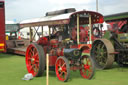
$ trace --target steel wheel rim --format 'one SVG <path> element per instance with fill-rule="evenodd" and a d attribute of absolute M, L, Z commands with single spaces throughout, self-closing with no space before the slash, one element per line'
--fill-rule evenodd
<path fill-rule="evenodd" d="M 81 65 L 79 66 L 81 66 L 80 71 L 81 76 L 86 79 L 90 79 L 93 73 L 93 69 L 91 60 L 86 56 L 83 56 L 81 61 Z"/>
<path fill-rule="evenodd" d="M 95 44 L 94 49 L 95 47 L 94 51 L 95 49 L 94 55 L 96 55 L 95 58 L 96 62 L 100 67 L 104 67 L 106 65 L 107 59 L 107 55 L 108 57 L 107 53 L 107 49 L 105 45 L 104 46 L 103 42 L 99 41 L 101 42 L 97 44 Z"/>
<path fill-rule="evenodd" d="M 114 60 L 115 55 L 113 55 L 109 54 L 115 52 L 114 49 L 113 45 L 111 41 L 106 39 L 98 39 L 94 41 L 92 47 L 91 52 L 91 56 L 93 60 L 95 66 L 99 69 L 104 69 L 111 68 L 112 65 L 115 59 Z M 101 49 L 102 48 L 104 49 L 104 54 L 102 51 L 101 53 L 102 49 L 100 52 L 101 54 L 102 52 L 104 56 L 103 57 L 105 58 L 101 58 L 98 56 L 97 55 L 98 52 L 96 51 Z M 100 59 L 102 61 L 103 59 L 104 63 L 104 64 L 99 63 Z M 104 47 L 101 47 L 103 46 L 104 44 Z M 100 45 L 101 45 L 101 46 L 97 46 Z"/>
<path fill-rule="evenodd" d="M 56 65 L 56 74 L 59 80 L 61 81 L 65 81 L 67 76 L 67 69 L 66 62 L 62 59 L 61 58 L 57 60 Z"/>
<path fill-rule="evenodd" d="M 27 69 L 30 74 L 31 72 L 33 76 L 36 76 L 38 74 L 39 66 L 39 58 L 37 50 L 33 45 L 29 45 L 28 49 L 27 47 L 26 56 L 26 63 Z"/>

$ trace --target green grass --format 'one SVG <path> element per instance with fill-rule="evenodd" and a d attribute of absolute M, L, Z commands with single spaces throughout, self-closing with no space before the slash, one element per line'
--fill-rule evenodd
<path fill-rule="evenodd" d="M 50 78 L 49 85 L 128 85 L 128 68 L 120 68 L 115 64 L 112 69 L 106 70 L 97 70 L 95 75 L 93 79 L 91 80 L 87 80 L 82 78 L 80 75 L 79 71 L 73 72 L 71 70 L 71 73 L 69 81 L 65 83 L 64 82 L 60 82 L 56 77 L 55 72 L 50 72 L 49 75 L 50 73 Z M 0 85 L 46 85 L 46 74 L 45 72 L 43 77 L 33 78 L 33 80 L 27 81 L 22 80 L 21 77 L 22 79 L 27 72 L 25 64 L 25 58 L 26 57 L 22 56 L 7 54 L 0 54 Z"/>

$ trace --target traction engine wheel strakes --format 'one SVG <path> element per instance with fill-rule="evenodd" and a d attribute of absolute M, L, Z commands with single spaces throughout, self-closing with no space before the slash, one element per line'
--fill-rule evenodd
<path fill-rule="evenodd" d="M 36 76 L 41 76 L 43 74 L 45 67 L 45 61 L 43 49 L 40 45 L 38 45 L 35 43 L 31 44 L 30 44 L 27 49 L 26 54 L 26 66 L 29 73 L 33 73 L 31 74 L 35 77 Z"/>
<path fill-rule="evenodd" d="M 105 39 L 97 39 L 99 40 L 95 40 L 92 46 L 91 52 L 91 56 L 96 67 L 100 69 L 104 69 L 109 68 L 111 67 L 114 61 L 114 55 L 110 53 L 113 53 L 114 52 L 114 48 L 112 44 L 109 40 Z"/>

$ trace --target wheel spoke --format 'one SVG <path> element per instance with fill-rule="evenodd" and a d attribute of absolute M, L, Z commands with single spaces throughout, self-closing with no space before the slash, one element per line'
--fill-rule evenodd
<path fill-rule="evenodd" d="M 59 75 L 61 78 L 63 73 L 63 72 L 61 71 Z"/>
<path fill-rule="evenodd" d="M 84 70 L 83 74 L 84 72 L 84 74 L 85 76 L 87 72 L 86 71 L 88 70 Z"/>
<path fill-rule="evenodd" d="M 61 67 L 63 68 L 66 64 L 67 63 L 63 63 L 63 65 Z"/>
<path fill-rule="evenodd" d="M 35 60 L 35 63 L 39 63 L 39 60 Z"/>
<path fill-rule="evenodd" d="M 34 51 L 32 51 L 33 57 L 34 55 Z"/>
<path fill-rule="evenodd" d="M 88 69 L 89 72 L 92 72 L 92 69 Z"/>
<path fill-rule="evenodd" d="M 65 76 L 64 74 L 64 79 L 66 79 L 67 73 L 65 70 L 64 72 Z"/>
<path fill-rule="evenodd" d="M 90 59 L 87 58 L 87 65 L 89 65 Z"/>
<path fill-rule="evenodd" d="M 28 60 L 31 60 L 30 56 L 29 58 L 28 56 Z"/>
<path fill-rule="evenodd" d="M 62 67 L 61 66 L 61 61 L 59 59 L 58 64 L 58 66 Z"/>
<path fill-rule="evenodd" d="M 101 49 L 102 49 L 106 46 L 103 45 L 101 45 Z"/>
<path fill-rule="evenodd" d="M 97 52 L 98 55 L 96 59 L 98 61 L 96 62 L 100 64 L 98 65 L 104 66 L 106 62 L 106 58 L 105 57 L 107 56 L 105 56 L 107 52 L 106 53 L 105 45 L 101 42 L 99 42 L 98 47 L 100 47 L 98 53 Z"/>
<path fill-rule="evenodd" d="M 32 56 L 33 56 L 32 48 L 29 52 L 29 55 Z"/>
<path fill-rule="evenodd" d="M 30 66 L 30 71 L 32 71 L 34 66 L 32 66 L 34 65 Z"/>
<path fill-rule="evenodd" d="M 38 57 L 38 53 L 35 53 L 34 56 L 36 59 Z"/>

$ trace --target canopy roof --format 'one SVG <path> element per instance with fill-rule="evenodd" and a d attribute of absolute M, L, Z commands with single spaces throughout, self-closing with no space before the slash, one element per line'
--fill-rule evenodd
<path fill-rule="evenodd" d="M 124 20 L 128 19 L 128 12 L 122 12 L 124 13 L 120 13 L 108 15 L 104 16 L 104 20 L 107 22 L 120 20 Z"/>
<path fill-rule="evenodd" d="M 24 20 L 20 22 L 20 26 L 21 28 L 26 27 L 41 26 L 49 25 L 47 26 L 52 25 L 56 25 L 65 24 L 69 24 L 72 18 L 74 18 L 75 22 L 76 20 L 77 14 L 79 14 L 80 18 L 80 24 L 88 24 L 89 23 L 88 18 L 90 14 L 92 18 L 91 17 L 92 21 L 92 24 L 97 23 L 103 23 L 103 17 L 100 13 L 89 11 L 77 11 L 79 12 L 75 12 L 63 14 L 50 16 L 47 16 L 39 18 L 32 19 Z"/>

